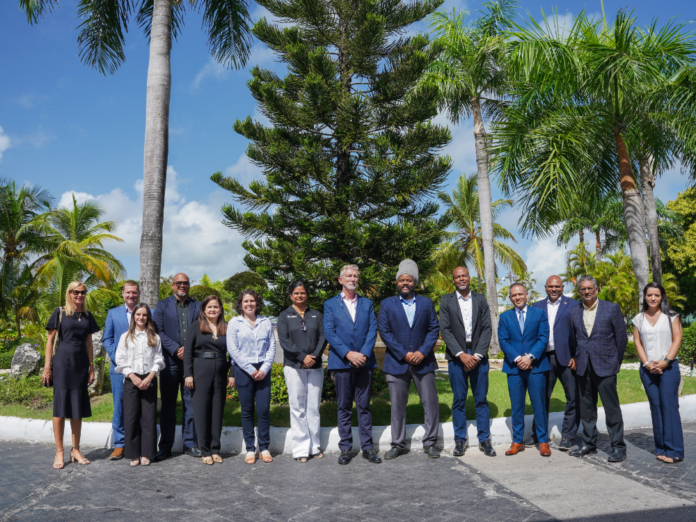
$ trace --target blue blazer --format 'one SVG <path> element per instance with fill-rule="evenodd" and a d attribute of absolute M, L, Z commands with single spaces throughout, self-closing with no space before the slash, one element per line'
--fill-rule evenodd
<path fill-rule="evenodd" d="M 433 303 L 428 297 L 416 295 L 416 308 L 413 326 L 409 326 L 408 320 L 399 296 L 389 297 L 381 302 L 378 320 L 378 327 L 381 338 L 386 346 L 386 350 L 383 367 L 385 373 L 393 375 L 401 375 L 407 372 L 410 365 L 403 359 L 407 353 L 418 351 L 424 355 L 424 360 L 414 368 L 419 374 L 423 374 L 435 371 L 438 366 L 434 355 L 433 348 L 439 337 L 439 324 Z"/>
<path fill-rule="evenodd" d="M 176 307 L 176 296 L 170 296 L 170 297 L 158 303 L 154 313 L 154 321 L 161 339 L 164 358 L 167 365 L 180 364 L 184 362 L 175 355 L 177 350 L 184 344 L 180 342 L 179 331 L 179 325 Z M 189 306 L 189 324 L 198 319 L 200 311 L 200 302 L 189 296 L 190 301 Z"/>
<path fill-rule="evenodd" d="M 520 371 L 514 361 L 519 356 L 525 354 L 532 354 L 535 358 L 532 365 L 531 373 L 540 373 L 550 370 L 550 365 L 546 356 L 546 349 L 548 341 L 549 329 L 547 314 L 542 310 L 528 306 L 525 319 L 524 332 L 521 332 L 517 318 L 517 309 L 514 308 L 503 313 L 500 317 L 498 332 L 500 346 L 505 356 L 503 366 L 503 372 L 507 374 L 518 375 Z"/>
<path fill-rule="evenodd" d="M 583 321 L 583 307 L 582 302 L 571 309 L 570 313 L 572 333 L 576 339 L 577 345 L 577 374 L 581 376 L 585 375 L 589 360 L 591 360 L 594 371 L 601 377 L 611 376 L 619 373 L 628 340 L 626 324 L 619 305 L 607 301 L 599 300 L 594 324 L 589 337 Z"/>
<path fill-rule="evenodd" d="M 327 370 L 348 369 L 352 367 L 345 357 L 349 351 L 356 351 L 366 356 L 368 360 L 364 367 L 373 368 L 377 367 L 374 350 L 377 334 L 377 322 L 372 301 L 362 296 L 358 296 L 356 319 L 353 323 L 350 313 L 345 306 L 339 294 L 324 303 L 324 332 L 326 340 L 330 345 L 329 359 Z"/>
<path fill-rule="evenodd" d="M 110 374 L 117 376 L 115 360 L 117 346 L 122 335 L 128 331 L 129 325 L 127 317 L 125 304 L 117 307 L 113 308 L 108 311 L 103 334 L 102 343 L 111 361 Z"/>
<path fill-rule="evenodd" d="M 575 336 L 571 334 L 570 316 L 569 311 L 580 303 L 573 299 L 561 296 L 558 310 L 553 325 L 549 324 L 549 328 L 553 328 L 554 346 L 555 353 L 559 363 L 564 366 L 568 366 L 570 359 L 575 357 L 577 347 Z M 531 306 L 544 310 L 547 314 L 548 319 L 548 299 L 542 299 Z"/>

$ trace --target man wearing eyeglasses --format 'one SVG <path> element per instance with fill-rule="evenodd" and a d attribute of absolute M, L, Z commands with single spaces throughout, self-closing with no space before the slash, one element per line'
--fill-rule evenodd
<path fill-rule="evenodd" d="M 581 276 L 578 281 L 578 289 L 583 305 L 574 307 L 570 312 L 572 333 L 577 341 L 576 362 L 580 396 L 580 410 L 583 444 L 568 454 L 577 457 L 597 453 L 597 397 L 601 397 L 605 412 L 607 429 L 611 442 L 612 450 L 608 462 L 620 462 L 626 459 L 626 445 L 623 438 L 623 422 L 617 389 L 617 377 L 628 341 L 626 324 L 621 310 L 617 304 L 598 299 L 598 290 L 596 280 L 590 276 Z"/>
<path fill-rule="evenodd" d="M 197 319 L 200 311 L 200 303 L 190 296 L 190 280 L 186 274 L 180 273 L 173 276 L 172 287 L 174 295 L 158 303 L 154 315 L 154 320 L 161 339 L 166 366 L 160 373 L 160 393 L 161 399 L 159 451 L 154 460 L 163 460 L 172 456 L 172 447 L 174 443 L 176 427 L 176 406 L 179 390 L 181 390 L 183 411 L 182 433 L 184 452 L 193 457 L 202 457 L 201 453 L 197 446 L 197 438 L 194 426 L 191 398 L 191 390 L 183 386 L 184 382 L 183 367 L 183 355 L 184 347 L 192 322 Z"/>

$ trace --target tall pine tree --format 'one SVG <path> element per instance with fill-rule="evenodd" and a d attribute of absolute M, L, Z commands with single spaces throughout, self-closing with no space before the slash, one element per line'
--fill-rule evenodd
<path fill-rule="evenodd" d="M 248 189 L 236 179 L 214 174 L 212 180 L 232 194 L 234 200 L 245 210 L 226 204 L 222 209 L 226 225 L 245 235 L 246 265 L 272 285 L 264 297 L 276 314 L 288 305 L 285 288 L 293 279 L 304 279 L 312 288 L 310 304 L 318 308 L 338 290 L 337 273 L 343 264 L 356 263 L 361 271 L 359 291 L 377 302 L 395 293 L 394 280 L 399 261 L 408 257 L 418 262 L 422 275 L 431 269 L 430 254 L 443 237 L 447 222 L 437 218 L 438 207 L 432 198 L 445 181 L 451 169 L 451 158 L 436 155 L 452 139 L 448 129 L 429 122 L 436 115 L 437 89 L 413 91 L 413 87 L 440 51 L 425 35 L 407 36 L 408 27 L 433 12 L 443 0 L 261 0 L 257 1 L 288 27 L 275 25 L 262 18 L 252 32 L 287 64 L 288 74 L 284 79 L 270 71 L 254 67 L 248 86 L 272 128 L 248 119 L 234 123 L 234 130 L 252 141 L 246 152 L 250 160 L 264 171 L 265 181 L 250 182 Z"/>

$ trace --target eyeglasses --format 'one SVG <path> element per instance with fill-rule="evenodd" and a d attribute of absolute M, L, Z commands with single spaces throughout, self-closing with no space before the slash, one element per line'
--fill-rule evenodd
<path fill-rule="evenodd" d="M 590 293 L 595 291 L 596 289 L 596 287 L 593 287 L 589 288 L 583 288 L 579 289 L 579 293 Z"/>
<path fill-rule="evenodd" d="M 77 295 L 75 296 L 80 295 L 84 296 L 88 293 L 87 292 L 86 290 L 80 291 L 74 291 L 76 290 L 70 292 L 72 293 L 70 294 Z"/>
<path fill-rule="evenodd" d="M 178 282 L 173 282 L 172 284 L 176 286 L 188 286 L 191 284 L 187 281 L 180 281 Z"/>

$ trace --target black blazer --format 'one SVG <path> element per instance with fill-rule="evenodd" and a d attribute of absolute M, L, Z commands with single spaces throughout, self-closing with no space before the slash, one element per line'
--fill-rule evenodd
<path fill-rule="evenodd" d="M 567 367 L 570 363 L 570 359 L 576 357 L 576 347 L 577 343 L 574 335 L 571 335 L 570 310 L 582 303 L 573 299 L 561 296 L 558 310 L 555 319 L 554 324 L 549 324 L 549 328 L 553 330 L 554 344 L 554 348 L 557 360 L 560 364 Z M 548 313 L 548 297 L 533 304 L 533 307 L 542 309 Z"/>
<path fill-rule="evenodd" d="M 327 343 L 324 335 L 323 316 L 320 312 L 308 306 L 305 311 L 304 319 L 307 332 L 301 330 L 301 317 L 291 305 L 278 316 L 277 329 L 279 341 L 284 353 L 284 364 L 293 368 L 301 368 L 302 362 L 306 355 L 316 356 L 316 360 L 311 369 L 322 368 L 321 354 L 324 350 Z"/>
<path fill-rule="evenodd" d="M 454 360 L 457 353 L 461 351 L 466 353 L 466 333 L 456 291 L 442 297 L 439 310 L 440 328 L 441 336 L 446 345 L 446 360 Z M 492 330 L 489 307 L 484 296 L 471 291 L 472 301 L 472 352 L 479 354 L 486 359 L 492 335 Z"/>
<path fill-rule="evenodd" d="M 226 335 L 218 335 L 218 339 L 214 340 L 212 334 L 206 333 L 202 333 L 200 329 L 200 322 L 197 320 L 191 324 L 191 329 L 188 333 L 186 342 L 184 348 L 183 362 L 184 370 L 184 377 L 193 377 L 193 365 L 194 355 L 197 353 L 212 352 L 221 353 L 225 355 L 226 364 L 230 365 L 226 341 Z"/>
<path fill-rule="evenodd" d="M 179 333 L 179 325 L 176 304 L 176 296 L 171 296 L 168 298 L 159 302 L 156 306 L 153 318 L 156 326 L 157 332 L 160 336 L 162 344 L 164 358 L 167 365 L 178 365 L 181 361 L 176 355 L 176 351 L 181 347 Z M 200 311 L 200 302 L 189 296 L 189 308 L 188 312 L 189 324 L 192 324 L 198 318 Z"/>

